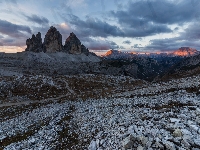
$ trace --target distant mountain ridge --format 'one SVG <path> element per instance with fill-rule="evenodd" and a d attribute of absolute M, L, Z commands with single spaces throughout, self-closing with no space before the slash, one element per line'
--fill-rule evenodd
<path fill-rule="evenodd" d="M 200 74 L 200 55 L 193 55 L 195 56 L 187 57 L 178 63 L 173 66 L 172 67 L 171 69 L 166 72 L 164 76 L 161 77 L 162 80 L 167 80 L 177 78 L 187 77 L 195 75 Z"/>
<path fill-rule="evenodd" d="M 102 57 L 110 59 L 126 59 L 133 58 L 137 56 L 144 56 L 152 58 L 161 57 L 177 57 L 175 56 L 182 57 L 187 57 L 194 56 L 200 54 L 200 52 L 195 49 L 188 47 L 183 47 L 179 48 L 180 49 L 173 51 L 175 52 L 165 53 L 146 53 L 142 52 L 144 53 L 134 52 L 124 52 L 117 50 L 109 50 L 105 53 L 107 54 L 102 55 Z"/>
<path fill-rule="evenodd" d="M 168 78 L 179 77 L 181 73 L 181 75 L 185 76 L 190 75 L 196 73 L 200 73 L 200 57 L 199 52 L 195 49 L 188 47 L 182 47 L 175 51 L 168 53 L 156 53 L 124 52 L 116 50 L 110 50 L 104 55 L 102 55 L 102 58 L 92 53 L 85 47 L 74 33 L 70 33 L 69 37 L 66 40 L 64 45 L 62 45 L 62 36 L 59 32 L 55 27 L 51 27 L 48 31 L 44 38 L 44 42 L 42 43 L 41 33 L 34 35 L 26 41 L 27 47 L 25 51 L 20 53 L 14 54 L 8 54 L 0 53 L 1 63 L 5 65 L 0 67 L 0 70 L 6 70 L 6 73 L 13 74 L 23 73 L 28 74 L 33 74 L 56 75 L 63 75 L 86 74 L 101 74 L 121 76 L 121 75 L 130 76 L 139 79 L 150 81 L 160 80 Z"/>
<path fill-rule="evenodd" d="M 176 74 L 176 76 L 180 76 L 178 72 L 180 72 L 180 68 L 187 68 L 187 70 L 191 70 L 191 66 L 196 69 L 197 63 L 198 65 L 200 61 L 199 56 L 200 58 L 200 52 L 195 49 L 188 47 L 181 47 L 179 49 L 169 53 L 144 53 L 128 52 L 124 52 L 116 50 L 108 50 L 106 54 L 102 55 L 103 60 L 113 61 L 112 63 L 126 62 L 127 67 L 128 66 L 134 66 L 134 69 L 129 70 L 125 69 L 125 74 L 130 75 L 130 71 L 132 73 L 131 76 L 133 76 L 137 78 L 143 79 L 151 81 L 157 78 L 167 77 L 171 74 Z M 187 71 L 182 74 L 188 74 Z"/>
<path fill-rule="evenodd" d="M 106 52 L 107 53 L 101 56 L 105 58 L 118 59 L 131 58 L 135 57 L 133 56 L 136 56 L 131 53 L 127 52 L 123 52 L 116 50 L 110 50 Z"/>
<path fill-rule="evenodd" d="M 200 52 L 195 49 L 188 47 L 182 47 L 180 48 L 172 53 L 174 54 L 172 55 L 179 56 L 192 56 L 200 54 Z"/>

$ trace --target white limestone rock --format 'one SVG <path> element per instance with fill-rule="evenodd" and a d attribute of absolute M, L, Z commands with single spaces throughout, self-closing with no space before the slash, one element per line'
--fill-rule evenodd
<path fill-rule="evenodd" d="M 174 133 L 173 131 L 173 136 L 176 137 L 182 137 L 182 131 L 179 129 L 175 129 Z"/>
<path fill-rule="evenodd" d="M 91 141 L 90 146 L 89 144 L 88 150 L 96 150 L 97 148 L 97 146 L 96 141 L 92 140 L 94 141 Z"/>

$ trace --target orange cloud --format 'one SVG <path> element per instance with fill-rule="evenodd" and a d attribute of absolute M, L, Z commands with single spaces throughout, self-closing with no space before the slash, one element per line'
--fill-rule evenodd
<path fill-rule="evenodd" d="M 19 47 L 17 46 L 0 46 L 0 52 L 10 53 L 14 53 L 21 52 L 25 50 L 26 46 Z"/>

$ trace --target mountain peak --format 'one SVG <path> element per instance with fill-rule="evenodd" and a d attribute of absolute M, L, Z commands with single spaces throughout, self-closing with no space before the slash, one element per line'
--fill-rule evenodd
<path fill-rule="evenodd" d="M 66 42 L 73 41 L 77 41 L 75 42 L 80 43 L 80 41 L 73 32 L 69 34 L 71 35 L 66 39 Z"/>
<path fill-rule="evenodd" d="M 27 39 L 26 41 L 27 49 L 26 47 L 25 51 L 40 52 L 66 52 L 72 54 L 80 54 L 85 53 L 83 54 L 89 55 L 89 49 L 84 46 L 73 32 L 72 31 L 67 39 L 66 39 L 64 47 L 62 44 L 62 36 L 58 30 L 55 27 L 51 26 L 49 30 L 47 32 L 44 39 L 44 42 L 42 43 L 41 33 L 39 31 L 37 35 L 32 34 L 32 38 Z"/>
<path fill-rule="evenodd" d="M 47 32 L 45 36 L 43 45 L 45 53 L 46 52 L 53 52 L 62 51 L 63 48 L 62 43 L 62 35 L 60 33 L 55 27 L 51 26 L 49 30 Z"/>
<path fill-rule="evenodd" d="M 180 48 L 172 53 L 174 54 L 172 55 L 181 56 L 191 56 L 199 54 L 199 52 L 195 49 L 188 47 L 182 47 Z"/>
<path fill-rule="evenodd" d="M 71 31 L 70 36 L 77 36 L 72 32 Z"/>
<path fill-rule="evenodd" d="M 112 50 L 108 50 L 104 56 L 110 56 L 108 55 L 116 54 L 120 53 L 120 51 L 111 49 Z"/>
<path fill-rule="evenodd" d="M 89 50 L 82 44 L 81 43 L 80 41 L 73 32 L 69 34 L 71 35 L 66 39 L 64 47 L 65 51 L 66 51 L 72 54 L 78 54 L 85 53 L 87 55 L 89 54 Z"/>

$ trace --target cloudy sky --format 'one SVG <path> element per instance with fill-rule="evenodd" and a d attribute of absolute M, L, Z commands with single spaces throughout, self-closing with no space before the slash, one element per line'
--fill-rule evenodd
<path fill-rule="evenodd" d="M 109 49 L 118 49 L 124 51 L 137 51 L 146 52 L 169 51 L 175 50 L 184 46 L 195 48 L 200 51 L 200 0 L 108 0 L 110 1 L 104 0 L 44 0 L 38 1 L 32 0 L 0 0 L 0 52 L 14 52 L 23 51 L 26 47 L 25 43 L 26 39 L 41 31 L 43 39 L 50 26 L 54 26 L 59 30 L 63 37 L 63 45 L 70 32 L 74 32 L 85 46 L 96 52 L 104 52 Z"/>

